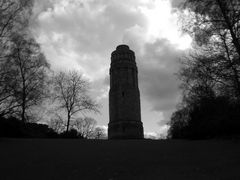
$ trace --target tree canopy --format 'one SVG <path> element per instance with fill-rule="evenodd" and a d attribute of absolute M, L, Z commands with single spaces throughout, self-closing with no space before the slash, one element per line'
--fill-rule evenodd
<path fill-rule="evenodd" d="M 181 81 L 182 97 L 183 97 L 178 109 L 172 116 L 170 124 L 169 135 L 173 137 L 189 137 L 202 138 L 220 136 L 235 134 L 240 134 L 240 123 L 238 119 L 240 116 L 239 112 L 240 92 L 240 2 L 236 0 L 229 1 L 225 0 L 205 0 L 201 1 L 193 0 L 187 0 L 182 4 L 183 24 L 183 31 L 189 33 L 194 40 L 193 47 L 189 54 L 181 60 L 182 64 L 178 76 Z"/>

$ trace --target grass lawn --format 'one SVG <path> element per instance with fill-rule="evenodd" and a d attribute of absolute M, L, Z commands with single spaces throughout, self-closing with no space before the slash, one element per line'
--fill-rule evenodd
<path fill-rule="evenodd" d="M 164 140 L 160 141 L 152 140 L 118 140 L 114 141 L 100 140 L 80 140 L 74 139 L 70 140 L 66 139 L 0 139 L 0 180 L 10 179 L 15 180 L 45 180 L 49 179 L 54 180 L 107 179 L 105 180 L 125 179 L 172 180 L 219 180 L 223 179 L 230 180 L 240 180 L 240 140 L 214 140 L 198 141 L 176 140 Z"/>

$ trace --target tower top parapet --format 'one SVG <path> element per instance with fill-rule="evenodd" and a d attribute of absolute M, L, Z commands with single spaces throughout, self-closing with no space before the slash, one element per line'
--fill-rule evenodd
<path fill-rule="evenodd" d="M 135 53 L 131 50 L 130 49 L 128 45 L 123 44 L 118 46 L 117 46 L 116 50 L 112 52 L 111 57 L 111 61 L 114 62 L 121 60 L 122 61 L 130 61 L 135 62 Z"/>
<path fill-rule="evenodd" d="M 129 50 L 129 46 L 124 44 L 120 44 L 122 45 L 118 45 L 116 49 L 117 50 Z"/>

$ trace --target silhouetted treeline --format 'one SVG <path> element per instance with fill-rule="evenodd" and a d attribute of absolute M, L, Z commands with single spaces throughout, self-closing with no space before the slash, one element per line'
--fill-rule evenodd
<path fill-rule="evenodd" d="M 170 125 L 169 136 L 173 138 L 212 138 L 212 137 L 240 135 L 240 46 L 240 0 L 234 0 L 230 1 L 226 0 L 205 0 L 201 1 L 195 0 L 186 0 L 181 9 L 190 12 L 183 14 L 183 30 L 191 35 L 193 39 L 193 48 L 187 56 L 181 60 L 182 65 L 178 75 L 181 81 L 182 97 L 182 101 L 179 105 L 177 111 L 172 115 Z"/>
<path fill-rule="evenodd" d="M 0 119 L 0 137 L 13 137 L 18 138 L 25 137 L 37 138 L 56 137 L 59 135 L 51 129 L 46 125 L 33 123 L 25 123 L 13 117 L 6 118 L 2 117 Z"/>
<path fill-rule="evenodd" d="M 239 119 L 240 115 L 240 104 L 232 103 L 228 98 L 224 97 L 216 97 L 212 99 L 207 98 L 203 98 L 196 104 L 190 107 L 186 107 L 179 110 L 175 112 L 172 116 L 170 125 L 169 134 L 172 138 L 181 138 L 198 139 L 202 139 L 220 137 L 228 137 L 240 135 L 240 123 Z"/>
<path fill-rule="evenodd" d="M 7 118 L 1 117 L 0 120 L 0 137 L 22 138 L 78 138 L 83 139 L 84 137 L 74 129 L 69 130 L 71 131 L 59 133 L 56 132 L 47 125 L 43 124 L 31 123 L 25 123 L 21 121 L 14 117 L 11 117 Z"/>

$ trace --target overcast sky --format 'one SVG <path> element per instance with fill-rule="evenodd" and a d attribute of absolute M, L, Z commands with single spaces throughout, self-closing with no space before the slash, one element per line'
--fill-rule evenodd
<path fill-rule="evenodd" d="M 181 34 L 178 18 L 178 11 L 176 7 L 181 0 L 73 0 L 39 0 L 35 2 L 34 13 L 34 21 L 31 26 L 35 37 L 40 44 L 53 70 L 57 71 L 62 70 L 79 70 L 86 78 L 90 80 L 92 85 L 91 94 L 102 106 L 100 115 L 94 116 L 100 126 L 107 126 L 109 120 L 108 105 L 109 77 L 110 58 L 111 52 L 115 50 L 116 46 L 120 44 L 127 44 L 135 52 L 137 65 L 139 70 L 139 82 L 141 97 L 141 112 L 144 131 L 150 134 L 165 133 L 167 129 L 166 123 L 169 121 L 171 113 L 175 110 L 177 104 L 180 100 L 179 82 L 174 74 L 178 71 L 179 65 L 179 59 L 191 45 L 191 38 L 187 35 Z"/>

